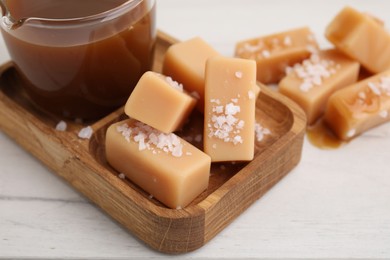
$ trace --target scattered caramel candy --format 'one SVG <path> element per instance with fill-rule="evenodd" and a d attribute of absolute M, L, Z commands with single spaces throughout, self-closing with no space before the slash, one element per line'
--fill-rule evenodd
<path fill-rule="evenodd" d="M 256 65 L 255 61 L 245 59 L 218 57 L 208 59 L 206 66 L 205 100 L 204 123 L 204 151 L 211 156 L 212 162 L 221 161 L 243 161 L 252 160 L 254 156 L 255 107 L 256 99 L 256 92 L 260 89 L 256 84 Z"/>
<path fill-rule="evenodd" d="M 255 60 L 257 63 L 257 79 L 264 84 L 277 83 L 285 74 L 285 69 L 287 66 L 291 66 L 309 57 L 311 53 L 318 51 L 318 46 L 312 33 L 309 28 L 305 27 L 288 31 L 243 41 L 236 44 L 235 51 L 235 56 L 242 58 Z"/>
<path fill-rule="evenodd" d="M 310 58 L 304 61 L 300 64 L 297 64 L 292 67 L 287 68 L 287 76 L 279 82 L 279 91 L 293 100 L 300 105 L 305 112 L 307 117 L 308 124 L 312 124 L 323 114 L 328 99 L 332 93 L 341 88 L 349 85 L 357 81 L 359 70 L 359 63 L 348 58 L 336 50 L 330 50 L 322 51 L 317 54 L 313 54 Z"/>
<path fill-rule="evenodd" d="M 390 35 L 383 26 L 379 20 L 358 11 L 350 7 L 345 7 L 333 20 L 328 26 L 325 34 L 328 40 L 334 44 L 338 49 L 350 57 L 358 61 L 368 70 L 373 73 L 380 73 L 390 68 Z"/>
<path fill-rule="evenodd" d="M 207 59 L 215 56 L 219 56 L 219 53 L 203 40 L 199 37 L 196 37 L 189 40 L 177 43 L 169 47 L 164 57 L 163 64 L 163 74 L 171 77 L 175 80 L 183 84 L 184 88 L 198 99 L 197 108 L 200 112 L 204 112 L 204 95 L 205 73 L 205 67 Z"/>
<path fill-rule="evenodd" d="M 385 72 L 371 77 L 338 91 L 331 96 L 328 103 L 326 112 L 324 117 L 327 124 L 340 139 L 347 140 L 356 136 L 371 128 L 390 120 L 390 70 Z"/>
<path fill-rule="evenodd" d="M 175 131 L 183 125 L 196 104 L 196 99 L 192 97 L 183 90 L 183 85 L 175 81 L 168 77 L 161 74 L 149 71 L 142 76 L 130 96 L 125 106 L 125 113 L 130 117 L 136 119 L 157 129 L 165 133 L 170 133 Z"/>
<path fill-rule="evenodd" d="M 109 164 L 119 172 L 124 174 L 126 177 L 167 206 L 174 209 L 182 208 L 186 206 L 208 187 L 209 178 L 211 163 L 210 157 L 198 149 L 174 134 L 165 134 L 142 123 L 133 119 L 129 119 L 115 123 L 108 128 L 106 135 L 106 157 Z"/>

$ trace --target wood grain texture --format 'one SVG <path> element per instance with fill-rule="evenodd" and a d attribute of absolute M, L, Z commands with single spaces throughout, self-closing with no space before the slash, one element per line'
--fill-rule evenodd
<path fill-rule="evenodd" d="M 33 107 L 23 91 L 17 74 L 11 62 L 0 67 L 0 128 L 24 148 L 40 160 L 54 172 L 59 175 L 148 245 L 158 251 L 177 254 L 195 250 L 209 241 L 282 178 L 300 161 L 306 121 L 303 112 L 290 100 L 267 88 L 263 88 L 256 104 L 256 120 L 273 132 L 262 141 L 256 144 L 255 159 L 248 163 L 220 163 L 212 165 L 209 188 L 184 209 L 180 210 L 168 209 L 154 199 L 150 199 L 148 194 L 129 181 L 118 178 L 118 173 L 107 164 L 104 155 L 104 145 L 105 131 L 108 126 L 124 117 L 123 107 L 98 121 L 89 123 L 94 130 L 94 136 L 89 140 L 78 139 L 77 132 L 86 125 L 69 121 L 67 132 L 57 132 L 54 127 L 60 119 L 42 112 Z M 161 71 L 161 62 L 166 49 L 177 40 L 159 31 L 156 47 L 154 70 Z M 180 135 L 185 136 L 202 132 L 202 121 L 200 115 L 194 114 L 190 124 L 185 127 Z"/>

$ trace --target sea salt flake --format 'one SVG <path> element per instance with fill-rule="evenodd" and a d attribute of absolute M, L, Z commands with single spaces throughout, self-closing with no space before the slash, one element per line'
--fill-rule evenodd
<path fill-rule="evenodd" d="M 267 50 L 263 50 L 261 53 L 264 58 L 269 58 L 271 55 L 269 51 Z"/>
<path fill-rule="evenodd" d="M 271 131 L 267 128 L 262 127 L 260 123 L 255 123 L 255 136 L 257 141 L 259 142 L 263 140 L 265 135 L 267 135 L 271 134 Z"/>
<path fill-rule="evenodd" d="M 235 73 L 235 77 L 241 79 L 243 75 L 242 71 L 236 71 Z"/>
<path fill-rule="evenodd" d="M 355 136 L 356 132 L 356 129 L 351 129 L 347 132 L 346 136 L 347 134 L 347 137 L 351 138 L 351 137 Z"/>
<path fill-rule="evenodd" d="M 93 131 L 92 127 L 88 126 L 83 128 L 79 131 L 78 136 L 79 138 L 84 139 L 90 139 L 92 137 Z"/>
<path fill-rule="evenodd" d="M 123 173 L 119 173 L 118 177 L 121 179 L 125 179 L 125 174 Z"/>
<path fill-rule="evenodd" d="M 255 93 L 253 91 L 249 90 L 248 93 L 248 98 L 250 99 L 254 99 L 255 97 Z"/>
<path fill-rule="evenodd" d="M 234 137 L 233 142 L 234 144 L 243 143 L 243 140 L 241 136 L 238 135 Z"/>
<path fill-rule="evenodd" d="M 292 45 L 292 41 L 290 37 L 288 36 L 286 36 L 283 41 L 283 44 L 286 46 L 291 46 Z"/>
<path fill-rule="evenodd" d="M 379 96 L 380 94 L 381 96 L 381 92 L 380 90 L 376 84 L 372 82 L 368 82 L 368 86 L 370 89 L 374 94 Z"/>
<path fill-rule="evenodd" d="M 64 121 L 62 120 L 57 124 L 55 129 L 58 131 L 66 131 L 67 129 L 67 123 Z"/>
<path fill-rule="evenodd" d="M 165 80 L 170 86 L 179 91 L 182 92 L 184 91 L 183 85 L 180 83 L 179 83 L 171 78 L 172 77 L 167 76 L 166 75 Z"/>
<path fill-rule="evenodd" d="M 388 111 L 387 110 L 383 110 L 379 112 L 379 116 L 383 118 L 387 118 L 388 116 Z"/>
<path fill-rule="evenodd" d="M 367 96 L 366 96 L 365 92 L 361 91 L 359 92 L 358 93 L 358 97 L 363 100 L 365 100 Z"/>
<path fill-rule="evenodd" d="M 228 115 L 234 115 L 240 112 L 240 106 L 236 105 L 232 104 L 234 103 L 230 103 L 225 106 L 225 114 Z"/>

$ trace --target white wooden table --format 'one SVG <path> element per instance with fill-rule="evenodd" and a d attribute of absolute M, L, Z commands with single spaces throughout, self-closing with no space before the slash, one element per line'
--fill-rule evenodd
<path fill-rule="evenodd" d="M 390 258 L 390 122 L 368 132 L 337 150 L 320 150 L 305 140 L 302 160 L 298 166 L 270 191 L 209 243 L 197 251 L 179 256 L 183 258 L 330 258 Z M 0 258 L 115 258 L 163 258 L 167 256 L 151 250 L 63 181 L 48 170 L 38 161 L 16 145 L 12 140 L 0 132 Z M 376 15 L 390 25 L 390 1 L 380 0 L 330 0 L 324 1 L 302 0 L 190 0 L 158 0 L 158 28 L 181 40 L 197 36 L 202 37 L 224 55 L 232 56 L 235 43 L 240 40 L 307 25 L 314 31 L 322 47 L 330 47 L 323 35 L 326 26 L 337 12 L 347 4 Z M 0 61 L 5 63 L 9 58 L 2 41 L 0 47 Z"/>

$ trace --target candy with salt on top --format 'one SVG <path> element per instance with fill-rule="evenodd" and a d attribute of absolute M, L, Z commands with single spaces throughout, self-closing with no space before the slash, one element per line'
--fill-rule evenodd
<path fill-rule="evenodd" d="M 196 99 L 192 97 L 183 90 L 183 85 L 175 81 L 170 77 L 165 76 L 161 74 L 149 71 L 142 76 L 125 104 L 125 113 L 130 117 L 143 122 L 165 133 L 170 133 L 179 129 L 186 121 L 196 104 Z"/>
<path fill-rule="evenodd" d="M 244 40 L 237 43 L 235 49 L 235 56 L 241 58 L 252 59 L 257 62 L 257 80 L 265 84 L 276 83 L 285 75 L 285 69 L 287 66 L 291 66 L 309 57 L 312 52 L 318 51 L 318 45 L 312 33 L 308 27 L 303 27 L 270 35 Z"/>
<path fill-rule="evenodd" d="M 204 191 L 208 186 L 211 163 L 210 157 L 206 154 L 189 143 L 172 133 L 168 134 L 163 133 L 145 124 L 134 119 L 128 119 L 111 125 L 106 132 L 106 157 L 108 162 L 113 168 L 122 173 L 130 180 L 139 186 L 149 194 L 167 206 L 174 209 L 184 208 L 186 206 Z"/>
<path fill-rule="evenodd" d="M 256 83 L 256 65 L 255 61 L 245 59 L 220 57 L 209 58 L 206 67 L 205 100 L 204 123 L 204 151 L 211 156 L 212 162 L 225 161 L 245 161 L 252 160 L 254 156 L 255 107 L 256 99 L 256 91 L 260 90 Z"/>
<path fill-rule="evenodd" d="M 358 61 L 369 71 L 373 73 L 380 73 L 390 68 L 390 34 L 377 19 L 374 19 L 369 15 L 360 12 L 351 7 L 346 7 L 341 10 L 326 28 L 325 37 L 331 42 L 341 51 L 350 57 Z"/>
<path fill-rule="evenodd" d="M 207 59 L 211 57 L 219 56 L 220 54 L 200 37 L 196 37 L 185 41 L 174 44 L 168 48 L 163 60 L 163 66 L 162 70 L 164 75 L 170 76 L 175 80 L 183 84 L 184 88 L 191 94 L 198 99 L 196 107 L 200 112 L 204 112 L 204 95 L 205 73 L 205 67 Z"/>
<path fill-rule="evenodd" d="M 352 138 L 374 127 L 390 120 L 390 70 L 385 72 L 371 77 L 338 91 L 331 96 L 329 100 L 324 118 L 327 124 L 340 139 L 347 140 Z"/>
<path fill-rule="evenodd" d="M 287 68 L 287 76 L 280 81 L 279 86 L 279 91 L 299 104 L 306 114 L 308 124 L 313 124 L 319 117 L 323 115 L 328 99 L 332 93 L 357 81 L 359 70 L 359 63 L 347 57 L 338 51 L 333 49 L 321 51 L 317 54 L 313 54 L 310 58 L 305 60 L 301 63 Z"/>

